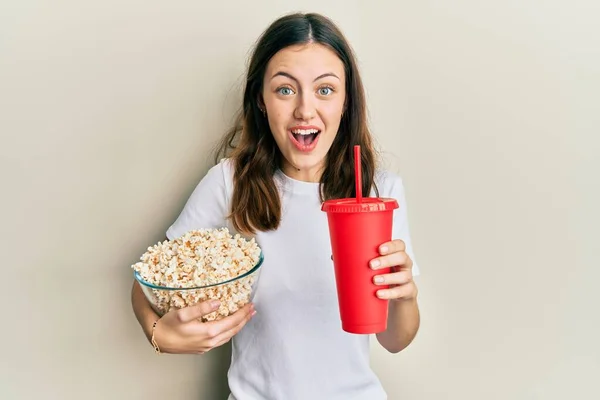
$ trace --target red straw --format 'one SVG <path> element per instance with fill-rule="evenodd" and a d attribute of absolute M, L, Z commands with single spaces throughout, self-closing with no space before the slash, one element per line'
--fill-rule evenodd
<path fill-rule="evenodd" d="M 360 146 L 355 144 L 354 149 L 355 175 L 356 198 L 358 203 L 362 203 L 362 180 L 361 176 L 362 172 L 361 163 L 361 159 Z"/>

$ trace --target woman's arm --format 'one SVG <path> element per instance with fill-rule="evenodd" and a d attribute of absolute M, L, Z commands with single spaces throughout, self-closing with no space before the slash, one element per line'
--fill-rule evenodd
<path fill-rule="evenodd" d="M 420 317 L 419 310 L 416 298 L 408 299 L 390 300 L 388 308 L 388 323 L 387 330 L 376 335 L 379 342 L 385 349 L 392 353 L 398 353 L 408 346 L 414 339 L 418 331 L 420 323 Z"/>
<path fill-rule="evenodd" d="M 131 293 L 131 300 L 134 313 L 148 340 L 150 343 L 152 332 L 151 332 L 153 323 L 160 318 L 152 308 L 150 303 L 146 297 L 139 283 L 135 280 L 134 280 Z M 166 236 L 163 241 L 167 241 L 169 240 Z"/>
<path fill-rule="evenodd" d="M 137 281 L 134 281 L 131 293 L 131 300 L 134 313 L 149 342 L 151 339 L 151 331 L 153 323 L 160 317 L 155 313 Z"/>

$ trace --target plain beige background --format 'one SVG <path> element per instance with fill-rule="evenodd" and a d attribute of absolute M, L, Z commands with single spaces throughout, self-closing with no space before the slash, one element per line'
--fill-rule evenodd
<path fill-rule="evenodd" d="M 324 12 L 339 23 L 357 52 L 367 89 L 372 127 L 387 165 L 405 179 L 413 241 L 423 275 L 418 279 L 423 325 L 415 342 L 405 351 L 394 356 L 373 345 L 373 364 L 392 400 L 600 399 L 599 300 L 596 288 L 600 280 L 595 247 L 598 231 L 600 33 L 598 1 L 399 1 L 256 1 L 252 2 L 150 1 L 0 1 L 0 133 L 2 296 L 0 399 L 225 399 L 228 347 L 203 356 L 155 356 L 132 315 L 129 299 L 132 265 L 147 246 L 160 239 L 210 165 L 209 152 L 228 124 L 239 99 L 246 58 L 255 39 L 274 18 L 293 10 Z"/>

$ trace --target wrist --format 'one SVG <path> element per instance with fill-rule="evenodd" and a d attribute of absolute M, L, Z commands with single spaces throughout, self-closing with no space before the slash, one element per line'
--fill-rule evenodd
<path fill-rule="evenodd" d="M 160 318 L 153 309 L 138 283 L 134 282 L 132 290 L 132 304 L 134 313 L 143 332 L 149 342 L 150 342 L 152 333 L 152 326 L 154 322 Z"/>
<path fill-rule="evenodd" d="M 417 294 L 406 297 L 403 297 L 391 300 L 390 303 L 395 304 L 399 306 L 410 306 L 408 307 L 416 306 L 418 302 L 417 301 Z"/>
<path fill-rule="evenodd" d="M 159 323 L 160 319 L 160 318 L 156 320 L 152 323 L 152 324 L 150 332 L 150 342 L 154 349 L 157 354 L 161 354 L 161 350 L 156 340 L 156 329 Z"/>
<path fill-rule="evenodd" d="M 148 313 L 145 317 L 142 326 L 143 331 L 148 341 L 151 342 L 153 333 L 154 329 L 155 331 L 155 327 L 154 325 L 160 318 L 157 314 L 153 313 Z"/>

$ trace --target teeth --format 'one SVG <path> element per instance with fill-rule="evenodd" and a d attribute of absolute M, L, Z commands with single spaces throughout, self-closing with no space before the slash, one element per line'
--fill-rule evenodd
<path fill-rule="evenodd" d="M 291 131 L 293 132 L 291 133 L 303 135 L 315 134 L 319 132 L 320 131 L 316 129 L 302 130 L 299 129 L 295 129 Z"/>

